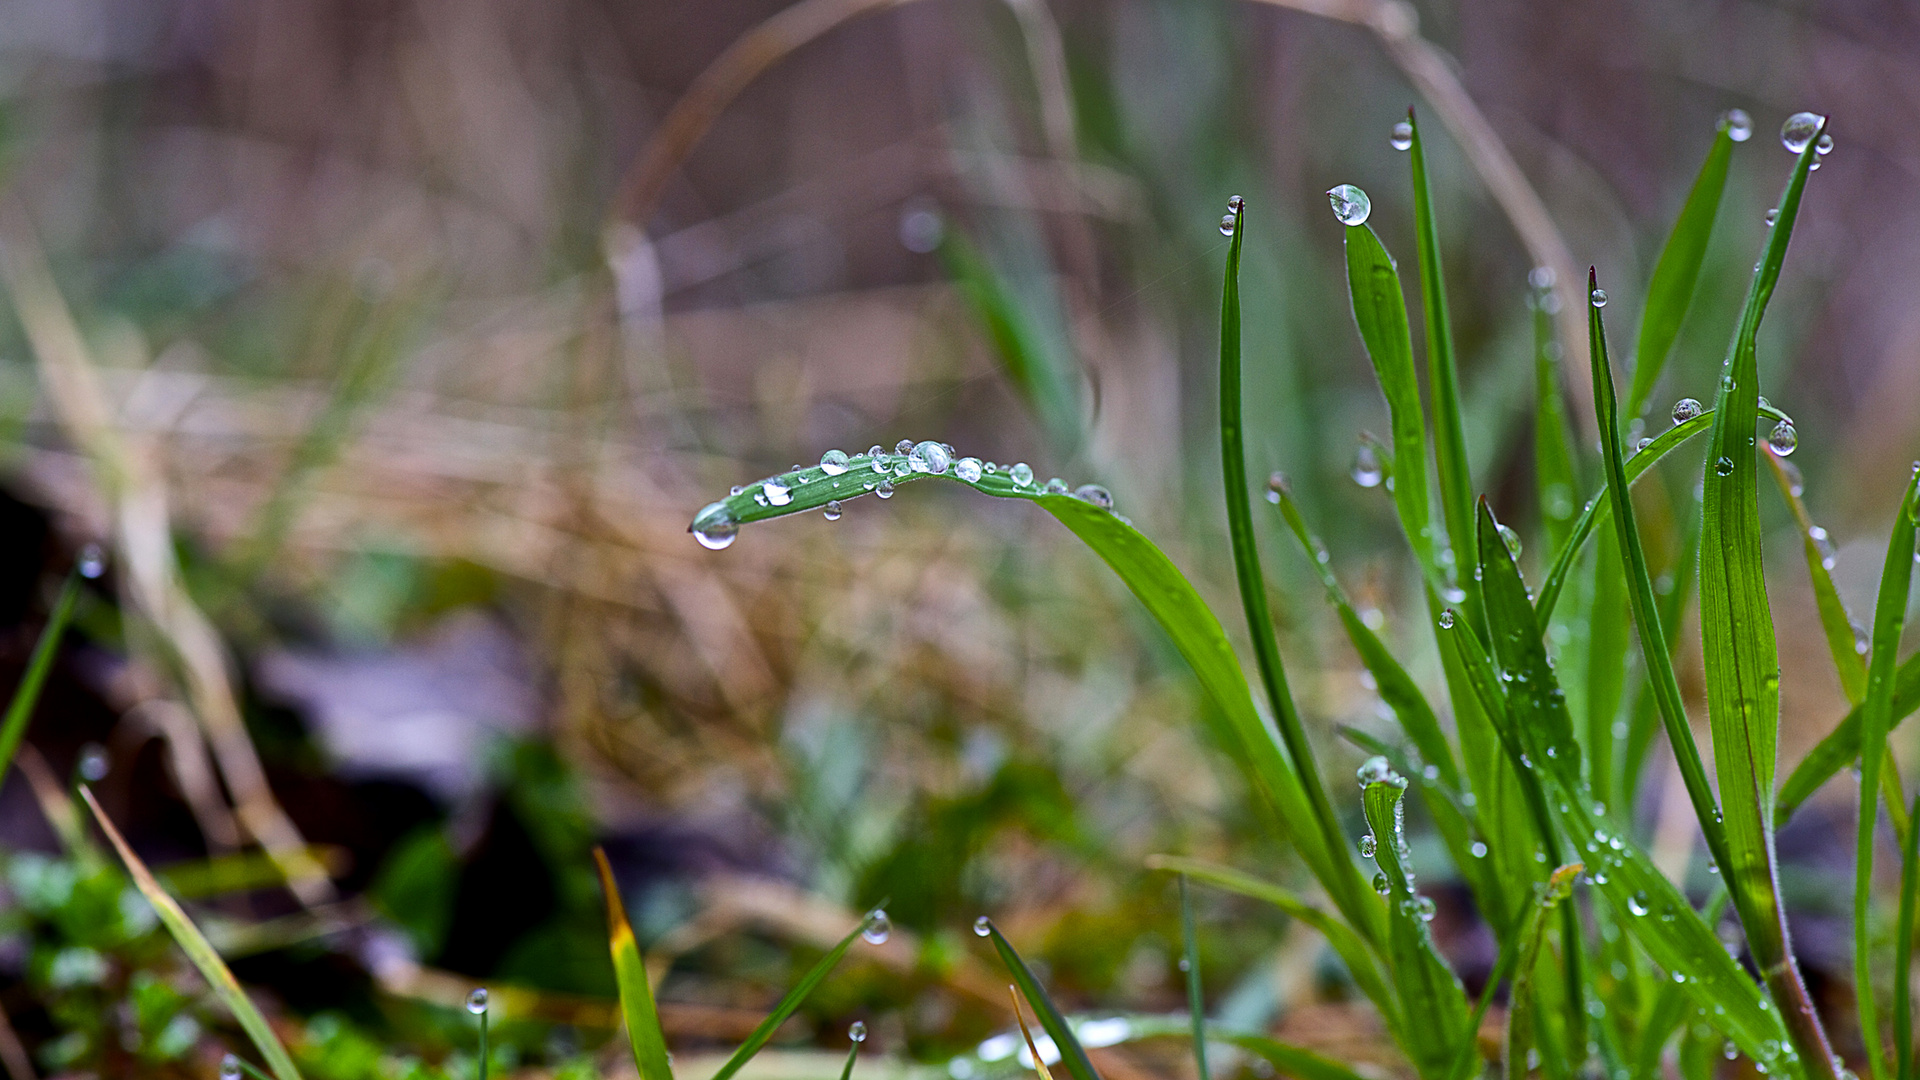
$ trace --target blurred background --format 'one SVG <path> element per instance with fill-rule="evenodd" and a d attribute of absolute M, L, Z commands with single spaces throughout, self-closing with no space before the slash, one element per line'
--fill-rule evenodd
<path fill-rule="evenodd" d="M 1361 185 L 1386 246 L 1412 267 L 1411 186 L 1388 132 L 1411 104 L 1425 122 L 1478 485 L 1541 555 L 1529 462 L 1533 360 L 1527 272 L 1552 255 L 1522 235 L 1434 85 L 1463 93 L 1549 216 L 1568 271 L 1597 265 L 1623 360 L 1654 259 L 1726 109 L 1751 113 L 1704 273 L 1649 423 L 1683 395 L 1707 398 L 1790 157 L 1774 134 L 1792 111 L 1828 113 L 1837 147 L 1813 179 L 1760 347 L 1766 394 L 1797 420 L 1808 504 L 1837 544 L 1835 576 L 1855 613 L 1870 611 L 1885 521 L 1920 438 L 1920 10 L 1895 0 L 1586 4 L 1015 0 L 805 1 L 6 0 L 0 7 L 0 238 L 9 303 L 0 321 L 0 666 L 22 670 L 59 581 L 86 543 L 106 548 L 0 806 L 7 869 L 0 980 L 13 1043 L 42 1074 L 209 1076 L 236 1035 L 149 918 L 65 859 L 28 774 L 89 776 L 139 852 L 164 870 L 322 1077 L 470 1075 L 466 989 L 493 987 L 509 1066 L 618 1073 L 603 917 L 588 850 L 605 844 L 653 963 L 676 1061 L 726 1050 L 866 908 L 885 901 L 895 934 L 857 953 L 783 1033 L 762 1075 L 831 1075 L 859 1018 L 876 1068 L 968 1078 L 1015 1062 L 972 1049 L 1009 1020 L 990 952 L 966 930 L 991 913 L 1072 1009 L 1148 1014 L 1182 1007 L 1176 894 L 1142 859 L 1175 851 L 1305 880 L 1203 728 L 1190 674 L 1117 580 L 1046 515 L 938 485 L 750 528 L 720 553 L 686 535 L 702 504 L 789 464 L 911 437 L 1107 488 L 1241 632 L 1220 505 L 1214 373 L 1226 198 L 1246 196 L 1249 468 L 1287 471 L 1345 582 L 1432 679 L 1417 620 L 1392 617 L 1416 591 L 1387 496 L 1352 479 L 1360 432 L 1387 427 L 1350 314 L 1331 185 Z M 1202 971 L 1219 1014 L 1356 1061 L 1383 1053 L 1316 939 L 1259 905 L 1201 893 Z M 1293 685 L 1335 778 L 1362 757 L 1333 728 L 1390 728 L 1291 540 L 1273 527 L 1262 536 Z M 1791 518 L 1765 497 L 1786 678 L 1782 760 L 1795 761 L 1847 708 L 1821 642 Z M 1798 940 L 1814 972 L 1845 985 L 1848 939 L 1816 806 L 1781 842 L 1805 875 Z M 1472 988 L 1491 962 L 1491 941 L 1458 904 L 1438 925 Z M 1118 1079 L 1190 1069 L 1177 1042 L 1096 1050 Z M 245 852 L 264 834 L 325 870 L 290 893 Z"/>

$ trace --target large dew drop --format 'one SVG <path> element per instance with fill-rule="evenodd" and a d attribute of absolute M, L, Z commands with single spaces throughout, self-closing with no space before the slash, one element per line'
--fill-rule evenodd
<path fill-rule="evenodd" d="M 1048 480 L 1044 487 L 1044 493 L 1052 495 L 1061 495 L 1068 494 L 1069 488 L 1065 481 L 1057 477 Z"/>
<path fill-rule="evenodd" d="M 1383 471 L 1377 455 L 1371 445 L 1362 443 L 1356 451 L 1350 474 L 1356 484 L 1364 488 L 1378 487 L 1383 479 Z"/>
<path fill-rule="evenodd" d="M 728 511 L 724 502 L 716 502 L 708 505 L 695 518 L 691 530 L 699 543 L 710 550 L 721 550 L 732 544 L 737 534 L 738 526 Z"/>
<path fill-rule="evenodd" d="M 1768 437 L 1768 444 L 1774 453 L 1782 457 L 1791 455 L 1797 447 L 1797 433 L 1793 424 L 1788 421 L 1781 421 L 1773 428 Z"/>
<path fill-rule="evenodd" d="M 1234 234 L 1237 222 L 1236 216 L 1232 214 L 1225 214 L 1221 219 L 1219 225 L 1219 230 L 1222 236 L 1230 237 Z"/>
<path fill-rule="evenodd" d="M 1608 300 L 1606 292 L 1602 289 L 1595 287 L 1590 294 L 1590 301 L 1593 307 L 1597 308 L 1601 308 L 1605 306 Z"/>
<path fill-rule="evenodd" d="M 788 505 L 792 500 L 791 489 L 781 478 L 773 478 L 763 482 L 761 486 L 761 493 L 770 506 L 779 507 Z"/>
<path fill-rule="evenodd" d="M 1789 117 L 1781 129 L 1782 143 L 1791 153 L 1802 154 L 1813 141 L 1825 118 L 1818 114 L 1810 112 L 1800 112 Z"/>
<path fill-rule="evenodd" d="M 1744 109 L 1735 108 L 1730 110 L 1724 115 L 1724 119 L 1729 137 L 1733 142 L 1744 142 L 1751 138 L 1753 128 L 1751 117 Z"/>
<path fill-rule="evenodd" d="M 488 989 L 480 987 L 475 989 L 466 997 L 465 1006 L 468 1012 L 475 1015 L 481 1015 L 487 1012 L 489 999 Z"/>
<path fill-rule="evenodd" d="M 1111 510 L 1113 506 L 1113 497 L 1107 489 L 1097 484 L 1087 484 L 1081 486 L 1074 491 L 1074 496 L 1102 509 Z"/>
<path fill-rule="evenodd" d="M 1016 486 L 1023 487 L 1032 486 L 1034 475 L 1030 466 L 1023 462 L 1012 466 L 1009 471 L 1009 476 Z"/>
<path fill-rule="evenodd" d="M 890 480 L 883 480 L 874 488 L 874 492 L 881 500 L 890 499 L 893 495 L 895 490 L 894 486 Z"/>
<path fill-rule="evenodd" d="M 823 471 L 829 476 L 837 476 L 846 473 L 849 469 L 849 456 L 844 452 L 837 449 L 830 449 L 821 456 L 819 464 Z"/>
<path fill-rule="evenodd" d="M 1402 151 L 1409 150 L 1412 144 L 1413 130 L 1411 123 L 1403 120 L 1395 123 L 1391 129 L 1390 138 L 1390 144 L 1395 150 Z"/>
<path fill-rule="evenodd" d="M 1703 410 L 1703 406 L 1698 400 L 1688 397 L 1683 397 L 1674 404 L 1671 415 L 1673 423 L 1677 425 L 1686 423 L 1700 416 Z"/>
<path fill-rule="evenodd" d="M 840 520 L 843 514 L 842 504 L 837 500 L 830 500 L 823 509 L 823 517 L 830 522 Z"/>
<path fill-rule="evenodd" d="M 935 475 L 944 475 L 952 463 L 951 451 L 942 444 L 928 440 L 920 443 L 912 448 L 909 457 L 910 467 L 917 472 L 925 472 Z"/>
<path fill-rule="evenodd" d="M 989 936 L 992 930 L 992 923 L 989 917 L 983 915 L 976 918 L 973 924 L 973 931 L 976 936 L 983 937 Z"/>
<path fill-rule="evenodd" d="M 849 1026 L 848 1033 L 849 1040 L 854 1043 L 863 1043 L 867 1037 L 867 1027 L 863 1021 L 855 1021 Z"/>
<path fill-rule="evenodd" d="M 219 1068 L 219 1075 L 222 1080 L 238 1080 L 244 1073 L 239 1059 L 234 1054 L 227 1054 L 223 1058 Z"/>
<path fill-rule="evenodd" d="M 889 939 L 891 931 L 891 921 L 884 909 L 875 909 L 868 917 L 862 929 L 862 938 L 870 944 L 878 945 L 883 944 Z"/>
<path fill-rule="evenodd" d="M 1347 226 L 1358 226 L 1364 224 L 1370 215 L 1371 206 L 1369 196 L 1359 187 L 1343 183 L 1327 191 L 1331 207 L 1337 219 Z"/>
<path fill-rule="evenodd" d="M 1499 524 L 1497 528 L 1498 533 L 1511 556 L 1516 559 L 1520 557 L 1522 549 L 1522 541 L 1516 531 L 1504 524 Z"/>
<path fill-rule="evenodd" d="M 983 464 L 979 459 L 972 457 L 966 457 L 957 462 L 954 467 L 955 474 L 959 479 L 971 483 L 978 482 L 983 474 Z"/>

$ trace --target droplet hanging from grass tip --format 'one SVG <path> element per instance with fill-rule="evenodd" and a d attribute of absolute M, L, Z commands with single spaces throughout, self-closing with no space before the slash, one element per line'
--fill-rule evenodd
<path fill-rule="evenodd" d="M 1769 432 L 1768 445 L 1775 454 L 1784 457 L 1792 454 L 1797 447 L 1797 431 L 1790 421 L 1781 421 Z"/>
<path fill-rule="evenodd" d="M 828 522 L 838 521 L 843 515 L 843 509 L 841 503 L 837 500 L 829 500 L 823 510 L 823 516 Z"/>
<path fill-rule="evenodd" d="M 1810 112 L 1800 112 L 1792 115 L 1784 123 L 1781 130 L 1781 140 L 1784 147 L 1794 154 L 1804 153 L 1807 148 L 1813 141 L 1825 118 L 1818 114 Z"/>
<path fill-rule="evenodd" d="M 1753 129 L 1751 117 L 1744 109 L 1734 108 L 1725 113 L 1723 117 L 1729 138 L 1734 142 L 1744 142 L 1751 138 Z"/>
<path fill-rule="evenodd" d="M 1375 450 L 1370 444 L 1362 443 L 1356 451 L 1350 474 L 1355 483 L 1362 488 L 1375 488 L 1381 484 L 1384 473 Z"/>
<path fill-rule="evenodd" d="M 992 923 L 989 917 L 983 915 L 976 918 L 973 924 L 973 931 L 975 935 L 983 938 L 989 936 L 992 930 Z"/>
<path fill-rule="evenodd" d="M 864 1022 L 855 1020 L 848 1028 L 848 1037 L 852 1043 L 863 1043 L 867 1037 L 867 1027 Z"/>
<path fill-rule="evenodd" d="M 1266 486 L 1266 498 L 1270 503 L 1278 504 L 1289 488 L 1289 480 L 1283 472 L 1275 471 L 1269 475 Z"/>
<path fill-rule="evenodd" d="M 696 517 L 691 527 L 691 531 L 702 546 L 710 550 L 721 550 L 731 545 L 737 536 L 738 526 L 723 502 L 716 502 L 708 505 Z"/>
<path fill-rule="evenodd" d="M 1349 226 L 1360 226 L 1366 222 L 1371 211 L 1370 199 L 1365 191 L 1351 184 L 1342 184 L 1329 189 L 1327 193 L 1333 213 L 1342 224 Z"/>
<path fill-rule="evenodd" d="M 891 931 L 891 921 L 884 909 L 876 909 L 868 915 L 862 929 L 862 938 L 870 944 L 877 945 L 883 944 L 889 939 Z"/>
<path fill-rule="evenodd" d="M 477 1016 L 487 1013 L 489 1002 L 489 991 L 484 987 L 478 987 L 471 991 L 465 1000 L 465 1008 L 469 1013 Z"/>
<path fill-rule="evenodd" d="M 89 544 L 81 549 L 76 564 L 76 568 L 82 577 L 90 580 L 100 578 L 105 570 L 105 557 L 101 547 L 96 544 Z"/>
<path fill-rule="evenodd" d="M 1412 145 L 1413 133 L 1412 125 L 1407 121 L 1402 120 L 1395 123 L 1391 129 L 1390 138 L 1390 144 L 1393 149 L 1400 151 L 1408 151 Z"/>
<path fill-rule="evenodd" d="M 244 1074 L 240 1061 L 236 1055 L 228 1054 L 223 1057 L 219 1067 L 219 1075 L 222 1080 L 238 1080 Z"/>

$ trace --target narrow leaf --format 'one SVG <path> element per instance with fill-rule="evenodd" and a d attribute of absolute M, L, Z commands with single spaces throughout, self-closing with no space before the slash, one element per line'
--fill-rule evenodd
<path fill-rule="evenodd" d="M 988 925 L 990 939 L 1020 991 L 1034 1011 L 1043 1028 L 1053 1040 L 1061 1055 L 1061 1061 L 1072 1080 L 1099 1080 L 1098 1075 L 1069 1024 L 1027 966 L 1001 932 L 989 920 Z M 1035 1052 L 1036 1063 L 1040 1060 Z"/>
<path fill-rule="evenodd" d="M 663 1032 L 640 950 L 626 915 L 618 887 L 603 849 L 596 845 L 593 853 L 606 903 L 609 945 L 621 1007 L 637 1071 L 642 1080 L 673 1080 Z"/>
<path fill-rule="evenodd" d="M 1638 416 L 1662 373 L 1693 296 L 1727 178 L 1733 143 L 1728 122 L 1723 118 L 1707 156 L 1660 255 L 1651 279 L 1634 357 L 1634 370 L 1624 412 L 1629 418 Z"/>
<path fill-rule="evenodd" d="M 1363 806 L 1373 841 L 1373 856 L 1388 890 L 1388 949 L 1394 983 L 1398 989 L 1404 1014 L 1413 1021 L 1404 1028 L 1405 1047 L 1424 1076 L 1441 1075 L 1454 1059 L 1455 1041 L 1470 1010 L 1459 979 L 1439 955 L 1427 924 L 1432 901 L 1415 893 L 1413 877 L 1405 861 L 1409 856 L 1401 817 L 1406 780 L 1390 772 L 1383 760 L 1362 767 L 1362 774 L 1381 777 L 1363 784 Z"/>
<path fill-rule="evenodd" d="M 797 1010 L 839 962 L 867 926 L 864 920 L 808 971 L 715 1074 L 712 1080 L 727 1080 L 751 1060 L 766 1044 L 780 1025 Z"/>
<path fill-rule="evenodd" d="M 1197 1074 L 1200 1080 L 1211 1080 L 1206 1053 L 1206 1022 L 1196 934 L 1187 876 L 1183 874 L 1178 877 L 1186 985 L 1193 1037 Z"/>
<path fill-rule="evenodd" d="M 33 650 L 24 673 L 0 724 L 0 779 L 4 777 L 24 736 L 60 643 L 70 619 L 81 588 L 81 572 L 77 569 L 70 573 L 57 598 Z"/>
<path fill-rule="evenodd" d="M 1862 719 L 1861 710 L 1857 705 L 1817 744 L 1794 770 L 1782 787 L 1775 816 L 1776 826 L 1784 825 L 1798 807 L 1822 785 L 1860 755 Z M 1920 709 L 1920 654 L 1915 654 L 1899 665 L 1892 694 L 1890 729 L 1895 728 L 1907 717 Z"/>
<path fill-rule="evenodd" d="M 1534 456 L 1536 487 L 1547 550 L 1556 551 L 1565 545 L 1571 534 L 1578 491 L 1578 456 L 1562 383 L 1562 371 L 1551 306 L 1559 303 L 1550 283 L 1531 294 L 1533 336 L 1535 405 L 1534 422 Z"/>
<path fill-rule="evenodd" d="M 1916 1062 L 1912 1028 L 1913 981 L 1912 968 L 1917 913 L 1916 905 L 1920 898 L 1920 828 L 1909 827 L 1902 848 L 1900 894 L 1894 963 L 1893 1012 L 1893 1040 L 1898 1080 L 1913 1080 Z M 1909 820 L 1920 818 L 1920 796 L 1916 796 Z"/>
<path fill-rule="evenodd" d="M 1014 986 L 1009 985 L 1008 989 L 1015 1017 L 1020 1030 L 1034 1064 L 1038 1080 L 1052 1080 L 1051 1074 L 1032 1036 L 1019 1003 L 1019 995 Z"/>
<path fill-rule="evenodd" d="M 1813 589 L 1820 622 L 1842 689 L 1850 704 L 1858 705 L 1865 696 L 1866 660 L 1856 641 L 1854 626 L 1831 576 L 1832 548 L 1826 532 L 1812 521 L 1801 495 L 1799 472 L 1797 468 L 1769 450 L 1766 457 L 1776 482 L 1801 532 L 1803 552 Z"/>
<path fill-rule="evenodd" d="M 88 786 L 81 785 L 78 791 L 143 896 L 147 899 L 172 937 L 253 1042 L 277 1080 L 299 1080 L 300 1075 L 283 1044 L 210 943 L 129 846 L 98 803 Z"/>
<path fill-rule="evenodd" d="M 1426 430 L 1405 302 L 1395 263 L 1370 227 L 1364 224 L 1346 227 L 1345 250 L 1350 297 L 1355 320 L 1388 407 L 1392 434 L 1393 460 L 1400 465 L 1392 494 L 1400 521 L 1420 565 L 1431 574 L 1434 564 L 1428 495 Z"/>
<path fill-rule="evenodd" d="M 1570 896 L 1575 878 L 1585 867 L 1577 862 L 1556 868 L 1540 889 L 1539 901 L 1528 910 L 1526 925 L 1520 936 L 1522 945 L 1509 998 L 1511 1003 L 1505 1052 L 1506 1076 L 1511 1080 L 1525 1080 L 1529 1071 L 1528 1058 L 1536 1037 L 1537 994 L 1533 982 L 1543 949 L 1550 917 L 1559 904 Z"/>

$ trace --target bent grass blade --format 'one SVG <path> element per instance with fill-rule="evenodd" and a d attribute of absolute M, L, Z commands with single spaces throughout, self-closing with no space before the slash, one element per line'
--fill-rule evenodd
<path fill-rule="evenodd" d="M 595 846 L 593 856 L 606 903 L 609 944 L 621 1009 L 637 1071 L 642 1080 L 673 1080 L 663 1032 L 642 956 L 624 909 L 618 887 L 603 849 Z"/>
<path fill-rule="evenodd" d="M 1728 121 L 1721 119 L 1714 141 L 1655 265 L 1633 357 L 1634 369 L 1624 412 L 1630 418 L 1638 416 L 1664 370 L 1691 301 L 1726 184 L 1733 145 Z"/>
<path fill-rule="evenodd" d="M 1428 924 L 1432 901 L 1415 893 L 1413 876 L 1402 860 L 1409 855 L 1402 824 L 1402 802 L 1407 781 L 1388 773 L 1386 779 L 1365 783 L 1362 794 L 1364 812 L 1373 840 L 1373 856 L 1388 890 L 1389 963 L 1405 1016 L 1419 1019 L 1404 1028 L 1404 1046 L 1424 1076 L 1442 1076 L 1456 1056 L 1454 1044 L 1470 1011 L 1463 986 L 1435 948 Z"/>
<path fill-rule="evenodd" d="M 0 778 L 4 777 L 23 738 L 59 646 L 72 615 L 81 588 L 82 572 L 76 568 L 66 580 L 32 652 L 25 671 L 0 724 Z"/>
<path fill-rule="evenodd" d="M 1061 1061 L 1072 1080 L 1101 1080 L 1071 1027 L 1029 968 L 1000 931 L 990 920 L 986 923 L 991 941 L 1022 995 L 1033 1009 L 1044 1030 L 1053 1040 L 1061 1056 Z M 1035 1049 L 1032 1056 L 1045 1077 L 1043 1060 Z M 1022 1019 L 1021 1024 L 1024 1033 L 1025 1025 Z M 1018 1017 L 1017 998 L 1015 1008 Z"/>

